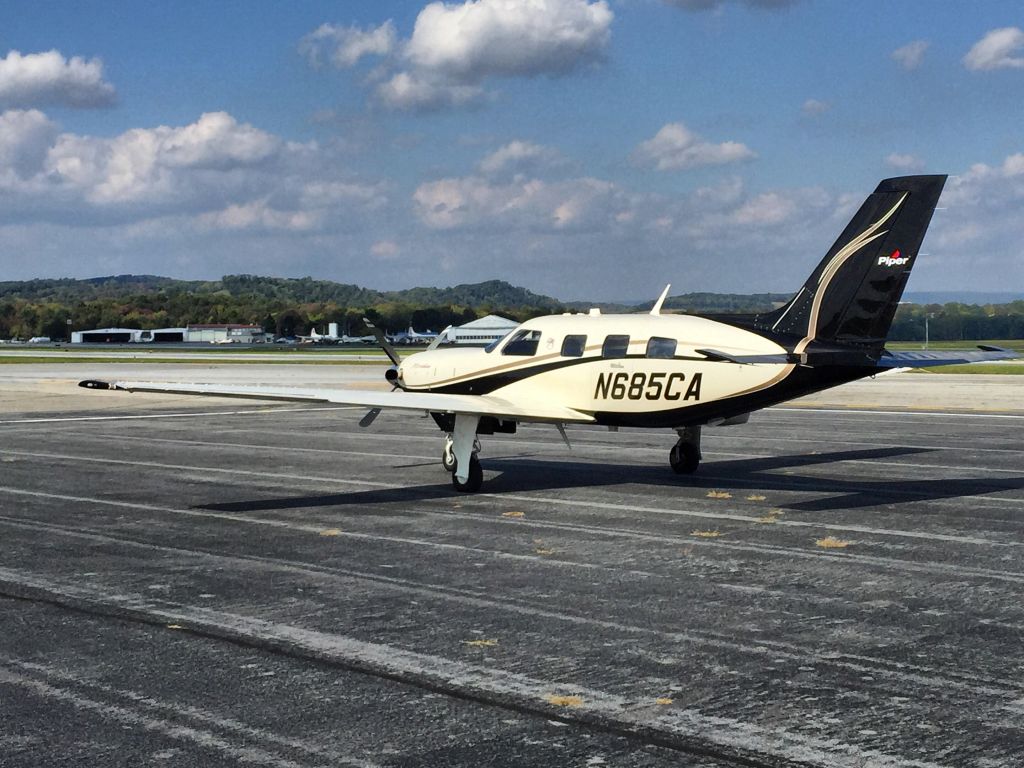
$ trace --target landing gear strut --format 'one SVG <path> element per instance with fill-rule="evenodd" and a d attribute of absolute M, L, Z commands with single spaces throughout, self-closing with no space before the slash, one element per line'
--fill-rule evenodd
<path fill-rule="evenodd" d="M 480 449 L 480 444 L 477 438 L 477 430 L 480 417 L 472 414 L 456 414 L 453 432 L 446 435 L 444 449 L 442 453 L 442 463 L 445 469 L 451 472 L 453 487 L 460 492 L 475 492 L 480 489 L 483 477 L 480 463 L 477 455 Z"/>
<path fill-rule="evenodd" d="M 671 448 L 669 459 L 673 471 L 678 474 L 692 474 L 698 467 L 702 457 L 700 449 L 701 426 L 680 427 L 676 430 L 679 436 L 677 443 Z"/>

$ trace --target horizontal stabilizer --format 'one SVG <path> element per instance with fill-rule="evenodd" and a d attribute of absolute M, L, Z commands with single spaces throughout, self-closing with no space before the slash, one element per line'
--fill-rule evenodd
<path fill-rule="evenodd" d="M 1011 350 L 989 345 L 979 345 L 979 351 L 962 350 L 915 351 L 885 352 L 878 361 L 877 366 L 885 368 L 914 368 L 1018 359 L 1019 355 Z"/>

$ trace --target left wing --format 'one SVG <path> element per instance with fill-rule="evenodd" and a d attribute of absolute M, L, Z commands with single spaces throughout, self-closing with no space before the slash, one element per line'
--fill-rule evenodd
<path fill-rule="evenodd" d="M 913 368 L 972 363 L 1015 359 L 1019 357 L 1014 351 L 999 347 L 988 345 L 978 345 L 978 351 L 964 350 L 916 351 L 886 352 L 878 359 L 877 366 L 887 368 Z"/>
<path fill-rule="evenodd" d="M 386 392 L 349 389 L 304 389 L 267 387 L 252 385 L 219 386 L 206 384 L 84 380 L 78 386 L 91 389 L 240 398 L 292 402 L 323 403 L 457 414 L 472 414 L 509 420 L 572 423 L 594 423 L 593 415 L 573 409 L 548 403 L 514 402 L 490 395 L 455 395 L 425 392 L 407 392 L 399 390 Z"/>

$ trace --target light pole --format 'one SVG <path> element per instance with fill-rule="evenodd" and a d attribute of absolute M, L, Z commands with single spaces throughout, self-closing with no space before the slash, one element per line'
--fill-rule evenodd
<path fill-rule="evenodd" d="M 929 320 L 933 315 L 933 313 L 926 313 L 925 318 L 925 332 L 924 349 L 928 349 L 929 345 Z"/>

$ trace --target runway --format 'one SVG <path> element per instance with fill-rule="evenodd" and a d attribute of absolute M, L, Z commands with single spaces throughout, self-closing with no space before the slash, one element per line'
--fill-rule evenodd
<path fill-rule="evenodd" d="M 44 409 L 6 407 L 0 453 L 0 759 L 4 766 L 224 765 L 315 766 L 821 766 L 906 768 L 1020 766 L 1024 761 L 1024 414 L 1011 408 L 951 407 L 897 411 L 883 398 L 863 399 L 857 412 L 838 397 L 755 413 L 748 425 L 705 431 L 703 466 L 692 478 L 678 478 L 666 465 L 672 432 L 570 428 L 571 452 L 551 427 L 527 426 L 514 436 L 483 437 L 484 493 L 459 495 L 439 465 L 440 435 L 430 420 L 384 412 L 369 430 L 358 427 L 360 409 L 252 405 L 87 392 L 59 397 L 49 389 Z"/>

